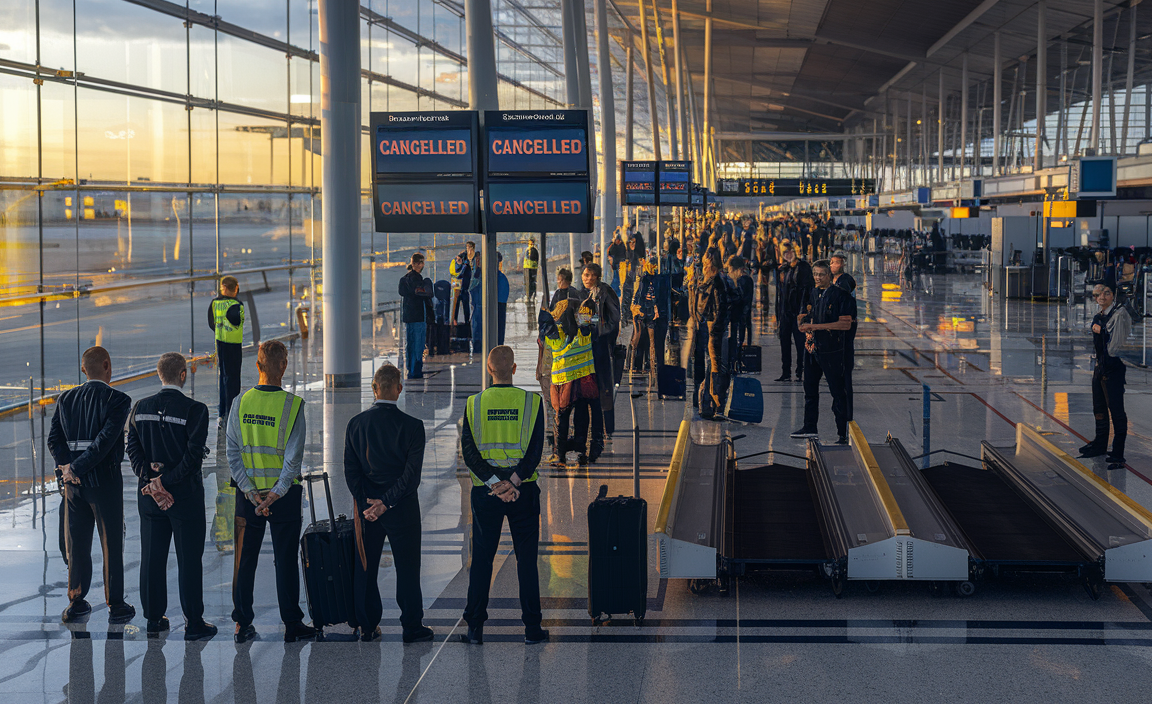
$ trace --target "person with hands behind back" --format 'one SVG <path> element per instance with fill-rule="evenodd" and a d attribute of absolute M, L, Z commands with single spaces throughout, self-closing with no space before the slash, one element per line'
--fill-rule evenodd
<path fill-rule="evenodd" d="M 187 378 L 187 361 L 180 353 L 170 352 L 162 355 L 157 363 L 157 372 L 162 385 L 160 392 L 137 402 L 130 414 L 126 450 L 140 485 L 140 494 L 137 498 L 141 530 L 140 590 L 148 637 L 157 637 L 170 626 L 165 615 L 167 605 L 167 570 L 169 549 L 174 539 L 178 565 L 180 602 L 186 621 L 185 640 L 208 640 L 217 634 L 217 627 L 203 620 L 203 559 L 206 531 L 203 480 L 201 470 L 206 448 L 209 411 L 205 404 L 187 397 L 182 390 Z"/>
<path fill-rule="evenodd" d="M 418 495 L 425 445 L 425 431 L 422 421 L 401 411 L 396 403 L 403 388 L 398 367 L 386 363 L 375 371 L 372 383 L 375 400 L 371 408 L 353 417 L 347 426 L 344 459 L 345 479 L 355 502 L 356 533 L 365 560 L 355 559 L 354 585 L 356 622 L 362 642 L 376 641 L 381 637 L 380 625 L 383 608 L 377 579 L 385 538 L 389 542 L 397 574 L 396 596 L 405 643 L 432 640 L 433 630 L 422 625 L 423 603 L 420 581 L 421 553 L 421 517 Z"/>
<path fill-rule="evenodd" d="M 287 349 L 281 341 L 271 340 L 260 344 L 257 359 L 259 385 L 244 393 L 232 407 L 227 424 L 227 457 L 233 482 L 243 496 L 236 501 L 235 526 L 235 551 L 232 619 L 236 622 L 235 641 L 240 644 L 255 637 L 253 605 L 256 569 L 266 527 L 271 529 L 280 616 L 285 624 L 285 642 L 314 639 L 317 630 L 303 623 L 304 614 L 299 606 L 300 578 L 298 545 L 302 526 L 302 491 L 300 479 L 306 429 L 303 399 L 280 388 L 287 365 Z"/>
<path fill-rule="evenodd" d="M 514 548 L 526 645 L 548 640 L 548 631 L 541 628 L 542 619 L 538 567 L 540 500 L 537 471 L 544 444 L 543 402 L 539 395 L 516 387 L 512 383 L 516 367 L 513 350 L 505 345 L 492 348 L 487 360 L 487 369 L 493 380 L 492 387 L 468 398 L 461 433 L 461 451 L 472 481 L 471 500 L 472 525 L 471 558 L 467 604 L 463 616 L 468 625 L 467 633 L 459 637 L 464 643 L 482 644 L 494 558 L 498 549 L 503 522 L 507 516 Z"/>

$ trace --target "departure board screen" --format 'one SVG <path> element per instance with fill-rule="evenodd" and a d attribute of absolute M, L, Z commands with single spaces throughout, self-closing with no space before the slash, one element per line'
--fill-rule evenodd
<path fill-rule="evenodd" d="M 506 232 L 591 232 L 593 228 L 592 195 L 590 179 L 589 112 L 585 110 L 527 110 L 523 111 L 485 111 L 484 116 L 486 226 L 489 231 Z"/>
<path fill-rule="evenodd" d="M 658 179 L 659 197 L 658 201 L 660 205 L 674 206 L 689 205 L 691 189 L 691 161 L 660 161 L 658 169 Z"/>
<path fill-rule="evenodd" d="M 480 144 L 479 113 L 475 111 L 432 111 L 428 112 L 371 112 L 371 133 L 373 137 L 373 201 L 376 232 L 387 233 L 451 232 L 458 233 L 478 233 L 480 229 L 479 186 L 479 155 L 477 149 Z"/>
<path fill-rule="evenodd" d="M 621 201 L 623 205 L 652 205 L 656 204 L 657 189 L 656 184 L 656 161 L 622 161 L 621 166 Z"/>
<path fill-rule="evenodd" d="M 875 181 L 871 179 L 836 179 L 748 178 L 739 180 L 736 193 L 730 193 L 730 182 L 722 182 L 724 186 L 722 193 L 743 196 L 793 197 L 808 196 L 836 196 L 863 195 L 873 193 L 875 189 Z"/>

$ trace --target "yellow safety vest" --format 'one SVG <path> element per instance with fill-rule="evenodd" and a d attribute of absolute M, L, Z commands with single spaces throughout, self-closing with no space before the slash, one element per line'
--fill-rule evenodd
<path fill-rule="evenodd" d="M 523 267 L 526 269 L 538 269 L 538 259 L 529 259 L 528 253 L 534 251 L 534 248 L 529 248 L 525 253 L 525 255 Z"/>
<path fill-rule="evenodd" d="M 241 442 L 241 457 L 248 476 L 253 482 L 257 490 L 262 492 L 270 490 L 277 482 L 283 467 L 286 443 L 303 403 L 302 398 L 283 390 L 267 391 L 254 388 L 244 393 L 240 398 L 239 415 Z"/>
<path fill-rule="evenodd" d="M 237 344 L 243 344 L 243 338 L 244 307 L 237 299 L 231 298 L 218 298 L 211 303 L 215 329 L 215 339 L 221 342 Z M 240 325 L 233 326 L 227 319 L 227 312 L 234 305 L 240 305 Z"/>
<path fill-rule="evenodd" d="M 481 393 L 469 397 L 466 404 L 466 416 L 475 443 L 482 457 L 488 462 L 498 467 L 509 468 L 516 467 L 527 452 L 542 401 L 540 395 L 512 386 L 490 387 Z M 470 472 L 474 486 L 483 486 L 483 482 Z M 539 474 L 535 471 L 526 481 L 535 481 Z"/>
<path fill-rule="evenodd" d="M 559 337 L 546 337 L 545 342 L 551 350 L 553 355 L 551 375 L 551 383 L 555 385 L 564 384 L 592 374 L 595 370 L 593 356 L 591 334 L 584 335 L 578 331 L 574 338 L 566 338 L 563 329 L 557 326 Z"/>

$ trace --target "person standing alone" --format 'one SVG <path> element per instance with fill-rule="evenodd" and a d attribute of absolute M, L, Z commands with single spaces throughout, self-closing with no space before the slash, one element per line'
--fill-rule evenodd
<path fill-rule="evenodd" d="M 1124 402 L 1126 367 L 1119 355 L 1121 349 L 1131 331 L 1131 321 L 1128 312 L 1115 302 L 1115 290 L 1108 284 L 1097 284 L 1092 292 L 1100 309 L 1093 319 L 1091 328 L 1096 363 L 1092 378 L 1092 402 L 1095 421 L 1095 435 L 1092 441 L 1079 449 L 1082 457 L 1095 457 L 1106 453 L 1110 419 L 1113 431 L 1112 451 L 1107 454 L 1108 469 L 1122 469 L 1125 465 L 1124 451 L 1128 425 Z"/>
<path fill-rule="evenodd" d="M 245 313 L 243 304 L 237 300 L 239 286 L 237 278 L 225 275 L 220 281 L 220 295 L 211 302 L 208 312 L 208 322 L 215 335 L 219 383 L 219 409 L 218 426 L 223 427 L 234 399 L 239 395 L 241 382 L 240 378 L 242 362 L 243 328 Z"/>
<path fill-rule="evenodd" d="M 408 271 L 399 281 L 398 292 L 403 302 L 402 318 L 406 328 L 406 371 L 408 379 L 418 379 L 423 378 L 422 370 L 423 358 L 427 340 L 427 322 L 434 320 L 432 281 L 421 276 L 425 263 L 424 254 L 414 253 L 408 266 Z"/>
<path fill-rule="evenodd" d="M 819 384 L 822 376 L 826 377 L 833 401 L 832 406 L 838 437 L 837 444 L 847 444 L 847 401 L 844 380 L 844 348 L 846 333 L 851 329 L 853 321 L 849 296 L 839 286 L 833 286 L 830 265 L 825 261 L 819 261 L 812 268 L 815 285 L 805 312 L 799 315 L 798 329 L 806 338 L 804 361 L 805 367 L 804 383 L 805 399 L 803 427 L 790 435 L 793 439 L 818 437 L 819 399 Z"/>
<path fill-rule="evenodd" d="M 537 274 L 539 266 L 539 253 L 536 246 L 535 238 L 530 238 L 528 247 L 525 253 L 523 265 L 527 278 L 527 299 L 529 303 L 533 303 L 536 295 L 537 279 Z"/>

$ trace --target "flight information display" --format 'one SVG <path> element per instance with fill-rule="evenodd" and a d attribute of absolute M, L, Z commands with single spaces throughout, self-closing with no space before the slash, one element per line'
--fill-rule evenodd
<path fill-rule="evenodd" d="M 656 175 L 656 161 L 621 161 L 621 201 L 623 205 L 655 205 L 657 196 Z"/>
<path fill-rule="evenodd" d="M 478 111 L 435 111 L 431 112 L 371 112 L 374 212 L 376 232 L 385 233 L 449 232 L 458 233 L 480 233 L 479 182 L 479 156 L 476 145 L 481 144 Z"/>
<path fill-rule="evenodd" d="M 658 184 L 659 196 L 658 201 L 660 205 L 675 206 L 690 205 L 691 183 L 691 161 L 659 161 L 658 166 Z"/>
<path fill-rule="evenodd" d="M 731 191 L 733 180 L 721 180 L 722 192 L 727 195 L 748 196 L 786 196 L 790 197 L 809 196 L 842 196 L 871 194 L 875 192 L 875 179 L 837 179 L 747 178 L 736 180 L 736 191 Z"/>
<path fill-rule="evenodd" d="M 510 232 L 592 232 L 593 223 L 589 144 L 589 113 L 585 110 L 527 110 L 523 111 L 488 111 L 484 112 L 486 189 L 486 226 L 489 231 Z"/>

